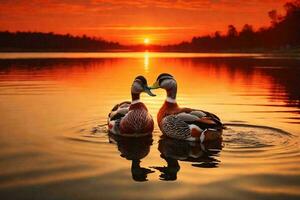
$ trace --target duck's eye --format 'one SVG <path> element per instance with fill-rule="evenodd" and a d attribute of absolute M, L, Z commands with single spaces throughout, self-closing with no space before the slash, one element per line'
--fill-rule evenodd
<path fill-rule="evenodd" d="M 143 91 L 143 85 L 142 87 L 141 83 L 137 82 L 134 82 L 132 86 L 132 92 L 137 93 L 139 93 Z"/>
<path fill-rule="evenodd" d="M 161 83 L 166 79 L 160 79 L 158 80 L 159 84 L 160 86 L 161 84 Z"/>
<path fill-rule="evenodd" d="M 173 79 L 165 78 L 167 79 L 160 79 L 159 82 L 160 87 L 166 88 L 171 87 L 175 83 Z"/>

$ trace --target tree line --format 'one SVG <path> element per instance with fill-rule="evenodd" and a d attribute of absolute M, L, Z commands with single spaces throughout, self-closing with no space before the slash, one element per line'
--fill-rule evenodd
<path fill-rule="evenodd" d="M 100 38 L 95 38 L 89 37 L 85 35 L 81 36 L 73 36 L 69 34 L 62 35 L 62 34 L 36 32 L 14 32 L 4 31 L 0 33 L 0 51 L 99 51 L 120 49 L 124 47 L 116 42 L 112 42 L 106 41 Z"/>

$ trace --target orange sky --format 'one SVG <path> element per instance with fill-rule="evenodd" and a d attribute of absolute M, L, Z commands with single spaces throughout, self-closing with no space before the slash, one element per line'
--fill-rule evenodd
<path fill-rule="evenodd" d="M 189 40 L 194 36 L 212 33 L 218 30 L 225 32 L 228 24 L 234 24 L 239 30 L 246 23 L 251 24 L 256 28 L 269 25 L 269 20 L 267 12 L 273 9 L 283 12 L 282 5 L 289 0 L 249 0 L 245 1 L 241 0 L 131 0 L 127 1 L 119 0 L 34 0 L 30 1 L 12 0 L 0 0 L 0 30 L 5 30 L 14 31 L 18 30 L 25 31 L 36 31 L 62 33 L 69 33 L 75 35 L 79 35 L 86 34 L 90 36 L 95 36 L 110 40 L 118 41 L 125 44 L 132 44 L 143 43 L 144 38 L 149 38 L 151 44 L 160 44 L 175 43 L 184 40 Z"/>

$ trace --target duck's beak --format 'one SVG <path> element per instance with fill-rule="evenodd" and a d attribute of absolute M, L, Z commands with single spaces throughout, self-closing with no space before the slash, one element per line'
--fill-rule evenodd
<path fill-rule="evenodd" d="M 156 96 L 156 95 L 152 93 L 150 89 L 152 89 L 150 87 L 146 86 L 144 86 L 144 92 L 145 92 L 150 96 Z"/>
<path fill-rule="evenodd" d="M 150 85 L 150 89 L 156 89 L 160 88 L 159 83 L 157 80 L 151 87 Z"/>

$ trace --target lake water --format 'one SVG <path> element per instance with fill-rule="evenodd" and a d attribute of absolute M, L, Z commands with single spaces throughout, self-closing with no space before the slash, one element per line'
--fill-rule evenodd
<path fill-rule="evenodd" d="M 156 53 L 0 53 L 0 199 L 168 199 L 300 199 L 300 194 L 300 77 L 300 55 L 291 56 L 264 54 L 202 54 Z M 161 133 L 156 123 L 152 138 L 126 140 L 108 136 L 105 125 L 108 113 L 115 104 L 125 100 L 130 100 L 130 87 L 135 76 L 143 74 L 151 85 L 162 72 L 173 74 L 178 83 L 178 103 L 183 106 L 208 110 L 218 115 L 226 125 L 222 142 L 204 145 L 161 138 Z M 157 113 L 165 98 L 164 90 L 155 90 L 156 98 L 143 94 L 142 99 L 155 119 Z"/>

